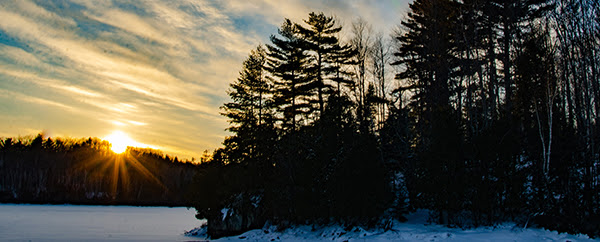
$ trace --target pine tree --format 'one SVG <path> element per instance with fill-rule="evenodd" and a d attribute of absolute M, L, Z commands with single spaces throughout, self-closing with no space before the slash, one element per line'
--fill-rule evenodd
<path fill-rule="evenodd" d="M 490 31 L 499 30 L 501 34 L 497 40 L 501 51 L 498 54 L 498 59 L 502 64 L 503 86 L 505 94 L 504 99 L 505 103 L 504 108 L 505 113 L 510 116 L 513 98 L 515 62 L 515 49 L 520 49 L 526 33 L 530 31 L 531 23 L 534 19 L 541 17 L 553 5 L 549 5 L 547 0 L 493 0 L 488 2 L 486 14 L 490 24 L 496 25 L 491 27 Z"/>
<path fill-rule="evenodd" d="M 281 125 L 284 130 L 295 130 L 300 126 L 299 119 L 303 119 L 307 123 L 309 117 L 314 111 L 311 106 L 312 96 L 311 90 L 315 87 L 311 80 L 311 74 L 315 68 L 308 65 L 313 59 L 308 55 L 307 51 L 308 45 L 305 40 L 296 34 L 296 26 L 287 18 L 278 30 L 281 37 L 271 36 L 272 45 L 267 45 L 268 51 L 266 69 L 270 74 L 269 78 L 273 82 L 274 88 L 273 97 L 274 105 L 277 106 L 279 118 L 282 123 Z"/>
<path fill-rule="evenodd" d="M 318 13 L 311 12 L 308 19 L 303 21 L 309 26 L 305 27 L 299 24 L 295 24 L 295 29 L 301 38 L 306 41 L 308 50 L 309 50 L 314 62 L 310 63 L 313 72 L 310 77 L 312 78 L 310 83 L 311 87 L 315 89 L 317 94 L 317 107 L 320 114 L 323 113 L 325 102 L 328 96 L 336 90 L 340 93 L 341 83 L 349 84 L 351 79 L 343 77 L 350 74 L 341 69 L 342 65 L 346 65 L 351 63 L 350 59 L 355 55 L 350 45 L 342 45 L 336 35 L 342 30 L 342 26 L 337 26 L 333 17 L 327 17 L 322 13 Z M 333 89 L 332 82 L 337 83 L 337 89 Z"/>
<path fill-rule="evenodd" d="M 227 129 L 235 134 L 227 138 L 224 142 L 229 161 L 234 163 L 247 162 L 254 159 L 258 156 L 257 152 L 258 139 L 265 136 L 259 135 L 262 126 L 268 126 L 272 124 L 271 109 L 269 106 L 272 101 L 269 96 L 270 88 L 263 69 L 266 61 L 266 54 L 263 46 L 258 46 L 243 63 L 243 68 L 237 81 L 230 85 L 229 95 L 233 101 L 223 105 L 223 115 L 227 117 L 232 125 Z"/>
<path fill-rule="evenodd" d="M 417 117 L 415 131 L 418 162 L 415 168 L 414 175 L 418 181 L 414 183 L 417 187 L 413 188 L 417 192 L 422 192 L 422 206 L 430 208 L 440 212 L 439 220 L 443 223 L 449 223 L 448 213 L 454 213 L 460 209 L 461 187 L 460 177 L 453 175 L 461 171 L 462 167 L 460 155 L 461 135 L 456 121 L 455 112 L 450 104 L 452 93 L 450 87 L 455 85 L 456 55 L 455 26 L 458 12 L 457 3 L 449 0 L 417 0 L 409 5 L 410 9 L 407 20 L 402 22 L 407 31 L 397 38 L 401 45 L 395 55 L 399 60 L 392 64 L 405 66 L 405 70 L 397 75 L 396 79 L 405 79 L 412 83 L 410 87 L 414 93 L 411 107 L 413 114 Z"/>
<path fill-rule="evenodd" d="M 408 15 L 408 19 L 401 23 L 408 31 L 398 38 L 401 45 L 396 55 L 398 59 L 393 65 L 403 65 L 407 68 L 397 75 L 396 79 L 409 80 L 410 88 L 415 90 L 412 106 L 415 111 L 431 114 L 434 107 L 448 106 L 450 97 L 449 83 L 451 83 L 452 71 L 455 67 L 454 56 L 455 43 L 453 33 L 453 25 L 455 21 L 456 9 L 453 2 L 448 0 L 417 0 L 410 5 L 411 11 Z"/>

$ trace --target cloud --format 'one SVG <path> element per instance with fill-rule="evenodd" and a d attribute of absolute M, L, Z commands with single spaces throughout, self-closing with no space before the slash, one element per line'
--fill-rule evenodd
<path fill-rule="evenodd" d="M 153 21 L 141 18 L 137 15 L 130 13 L 118 10 L 107 10 L 109 11 L 103 12 L 101 16 L 97 16 L 89 14 L 85 15 L 91 18 L 98 21 L 118 28 L 141 37 L 152 41 L 156 41 L 166 45 L 173 46 L 177 45 L 177 41 L 166 36 L 165 33 L 157 29 L 151 24 Z"/>
<path fill-rule="evenodd" d="M 38 104 L 44 106 L 55 107 L 63 110 L 66 111 L 72 112 L 76 110 L 76 109 L 70 106 L 57 102 L 37 97 L 31 96 L 26 95 L 21 93 L 5 90 L 1 90 L 0 93 L 0 97 L 7 98 L 11 98 L 20 100 L 31 103 Z"/>
<path fill-rule="evenodd" d="M 322 12 L 328 15 L 334 16 L 344 23 L 348 24 L 358 17 L 362 17 L 381 31 L 386 32 L 399 23 L 399 18 L 404 12 L 408 4 L 409 0 L 378 0 L 358 1 L 354 0 L 350 1 L 332 0 L 288 0 L 284 1 L 276 0 L 255 0 L 253 1 L 226 1 L 226 5 L 225 9 L 229 10 L 233 15 L 243 15 L 246 13 L 253 13 L 273 25 L 278 26 L 282 23 L 284 18 L 288 18 L 299 23 L 306 19 L 309 12 Z"/>
<path fill-rule="evenodd" d="M 11 60 L 14 65 L 25 66 L 30 67 L 34 67 L 42 65 L 42 62 L 34 55 L 30 53 L 23 50 L 23 49 L 11 46 L 4 45 L 0 45 L 0 51 L 3 55 L 3 59 Z"/>

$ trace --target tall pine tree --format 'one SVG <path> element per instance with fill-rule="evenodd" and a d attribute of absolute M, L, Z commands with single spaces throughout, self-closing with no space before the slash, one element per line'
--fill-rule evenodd
<path fill-rule="evenodd" d="M 449 222 L 448 214 L 457 212 L 460 208 L 461 184 L 461 177 L 454 175 L 462 169 L 460 153 L 461 138 L 454 111 L 450 103 L 453 94 L 450 88 L 455 80 L 456 60 L 455 54 L 456 48 L 455 27 L 458 8 L 456 2 L 449 0 L 417 0 L 409 5 L 410 9 L 407 20 L 401 22 L 406 32 L 397 38 L 401 45 L 396 54 L 398 61 L 392 64 L 405 66 L 405 70 L 397 75 L 397 79 L 408 80 L 410 84 L 409 88 L 414 92 L 411 107 L 413 114 L 417 117 L 415 130 L 418 161 L 412 174 L 418 182 L 412 183 L 417 186 L 411 189 L 421 194 L 421 206 L 439 211 L 440 222 L 445 223 Z"/>
<path fill-rule="evenodd" d="M 308 65 L 314 60 L 307 52 L 308 43 L 297 35 L 296 26 L 287 18 L 278 30 L 281 37 L 271 36 L 272 45 L 267 45 L 268 50 L 268 54 L 266 69 L 270 74 L 269 78 L 274 83 L 274 103 L 278 109 L 278 117 L 281 121 L 282 128 L 286 130 L 296 130 L 299 126 L 301 121 L 308 122 L 310 116 L 314 111 L 311 106 L 312 96 L 311 90 L 315 87 L 312 81 L 312 74 L 315 68 Z"/>
<path fill-rule="evenodd" d="M 269 107 L 271 101 L 268 97 L 269 91 L 269 84 L 263 69 L 266 61 L 266 54 L 263 46 L 258 46 L 243 63 L 243 68 L 237 81 L 231 84 L 228 93 L 233 102 L 225 103 L 222 107 L 223 115 L 227 117 L 231 125 L 228 130 L 235 134 L 225 139 L 224 143 L 228 156 L 230 162 L 238 163 L 254 159 L 258 156 L 257 151 L 258 138 L 263 137 L 259 135 L 262 126 L 268 123 L 272 126 L 272 111 Z"/>
<path fill-rule="evenodd" d="M 308 26 L 307 28 L 300 24 L 295 24 L 295 28 L 300 37 L 306 41 L 308 50 L 314 61 L 310 64 L 313 71 L 310 84 L 317 94 L 317 107 L 320 114 L 323 113 L 325 103 L 327 96 L 334 92 L 333 82 L 337 83 L 337 91 L 340 92 L 340 83 L 349 83 L 350 79 L 343 77 L 349 74 L 341 70 L 341 65 L 351 63 L 350 59 L 354 56 L 351 46 L 341 44 L 337 36 L 343 27 L 337 25 L 333 17 L 329 17 L 322 13 L 317 13 L 311 12 L 307 20 L 303 20 Z"/>

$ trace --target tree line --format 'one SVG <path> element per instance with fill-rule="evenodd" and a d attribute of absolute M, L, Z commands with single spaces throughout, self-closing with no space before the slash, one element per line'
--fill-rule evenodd
<path fill-rule="evenodd" d="M 493 225 L 505 221 L 514 221 L 523 226 L 535 225 L 557 230 L 598 236 L 600 230 L 598 173 L 600 90 L 600 4 L 594 1 L 515 0 L 511 1 L 447 0 L 415 0 L 409 7 L 408 13 L 389 41 L 362 19 L 352 22 L 347 39 L 342 39 L 342 26 L 332 17 L 312 12 L 301 24 L 286 19 L 268 44 L 257 46 L 243 63 L 239 78 L 232 83 L 228 93 L 232 100 L 222 106 L 222 114 L 229 119 L 231 135 L 224 140 L 224 147 L 215 151 L 207 169 L 196 176 L 195 202 L 199 218 L 208 218 L 209 234 L 225 235 L 221 208 L 234 207 L 246 216 L 238 230 L 260 227 L 267 220 L 280 224 L 314 222 L 320 223 L 341 222 L 350 225 L 381 225 L 383 218 L 397 218 L 414 209 L 430 209 L 432 221 L 453 226 Z"/>
<path fill-rule="evenodd" d="M 191 198 L 187 195 L 195 175 L 202 166 L 178 160 L 155 150 L 129 147 L 124 154 L 115 154 L 111 151 L 109 142 L 94 138 L 81 139 L 45 138 L 40 134 L 34 137 L 16 138 L 4 138 L 0 140 L 0 202 L 31 203 L 117 205 L 152 205 L 175 206 L 190 206 Z"/>

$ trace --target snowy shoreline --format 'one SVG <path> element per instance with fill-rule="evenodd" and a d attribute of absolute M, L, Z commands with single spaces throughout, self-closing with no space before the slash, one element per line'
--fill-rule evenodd
<path fill-rule="evenodd" d="M 381 229 L 366 229 L 359 227 L 355 227 L 348 230 L 342 225 L 332 225 L 326 226 L 304 225 L 295 226 L 279 231 L 277 226 L 268 225 L 261 229 L 251 230 L 239 235 L 220 238 L 213 241 L 236 241 L 240 240 L 251 241 L 600 241 L 589 238 L 589 236 L 580 234 L 575 235 L 535 228 L 521 228 L 512 223 L 506 223 L 491 227 L 482 227 L 470 229 L 451 228 L 441 225 L 426 223 L 427 214 L 424 210 L 408 215 L 408 222 L 393 221 L 392 229 L 385 231 Z M 185 233 L 189 236 L 208 240 L 205 227 L 200 227 Z"/>

